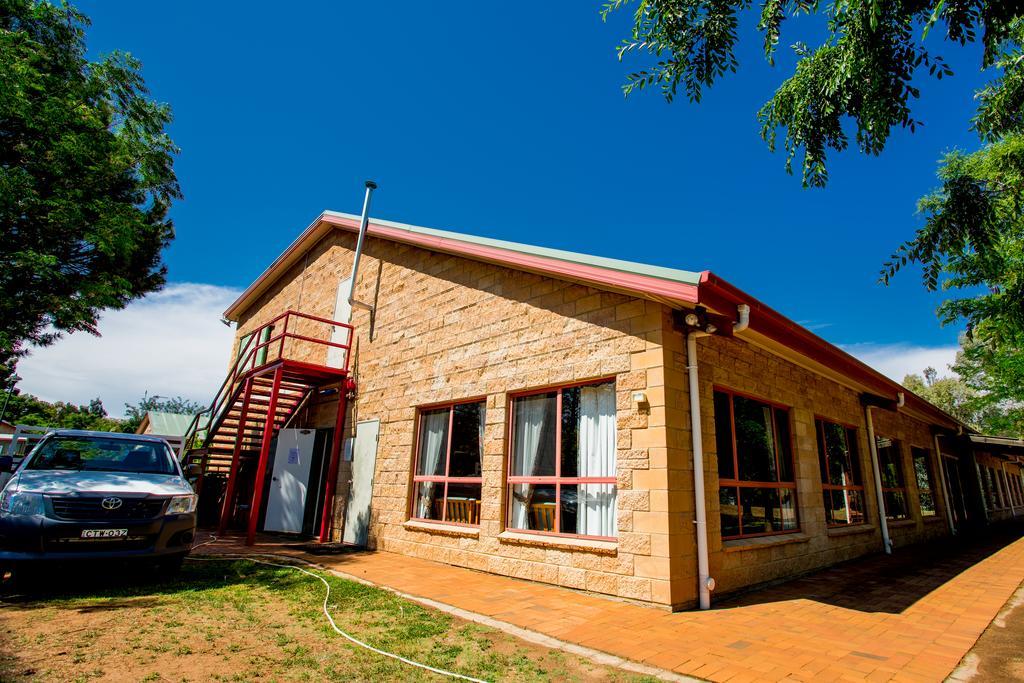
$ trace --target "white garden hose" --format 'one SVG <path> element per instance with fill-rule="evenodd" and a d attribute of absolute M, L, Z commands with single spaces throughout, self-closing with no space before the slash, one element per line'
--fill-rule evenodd
<path fill-rule="evenodd" d="M 374 647 L 356 638 L 338 627 L 328 608 L 331 589 L 330 584 L 320 575 L 293 564 L 277 563 L 255 558 L 251 555 L 235 554 L 218 554 L 214 556 L 199 557 L 190 555 L 188 559 L 200 561 L 214 561 L 225 559 L 246 560 L 252 562 L 276 567 L 292 569 L 317 579 L 324 584 L 326 590 L 322 606 L 323 613 L 334 631 L 354 644 L 382 656 L 397 660 L 411 666 L 426 670 L 440 675 L 476 683 L 488 683 L 486 681 L 430 666 Z M 215 542 L 215 537 L 205 542 L 198 544 L 193 548 Z M 281 557 L 292 559 L 287 556 L 281 556 L 273 554 L 261 554 L 270 557 Z"/>

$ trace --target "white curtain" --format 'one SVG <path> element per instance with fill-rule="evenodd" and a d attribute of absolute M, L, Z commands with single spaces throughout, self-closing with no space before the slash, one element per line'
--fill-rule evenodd
<path fill-rule="evenodd" d="M 616 477 L 616 406 L 615 387 L 613 383 L 582 387 L 580 397 L 580 423 L 578 433 L 579 477 Z M 579 486 L 579 498 L 577 520 L 577 534 L 597 536 L 616 536 L 616 488 L 614 484 L 588 484 Z"/>
<path fill-rule="evenodd" d="M 545 420 L 549 410 L 550 398 L 545 395 L 516 399 L 514 410 L 514 451 L 513 459 L 514 467 L 513 476 L 531 476 L 535 474 L 541 447 L 541 442 L 545 429 Z M 532 489 L 531 484 L 517 484 L 513 486 L 512 505 L 512 527 L 522 529 L 529 529 L 529 505 Z"/>
<path fill-rule="evenodd" d="M 445 440 L 449 418 L 447 410 L 421 414 L 421 438 L 418 474 L 432 476 L 438 474 L 438 466 L 445 448 Z M 417 501 L 416 517 L 430 519 L 434 512 L 431 508 L 436 482 L 422 482 Z"/>

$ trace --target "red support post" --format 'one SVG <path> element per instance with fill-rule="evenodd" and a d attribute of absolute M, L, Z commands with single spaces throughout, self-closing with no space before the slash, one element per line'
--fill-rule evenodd
<path fill-rule="evenodd" d="M 339 400 L 328 471 L 321 520 L 319 543 L 329 542 L 333 518 L 333 509 L 339 465 L 340 452 L 344 439 L 344 430 L 347 411 L 347 393 L 355 386 L 347 379 L 342 382 L 339 392 Z"/>
<path fill-rule="evenodd" d="M 254 379 L 250 378 L 245 381 L 242 407 L 240 413 L 238 430 L 236 437 L 228 479 L 225 489 L 225 496 L 221 515 L 218 526 L 218 535 L 224 536 L 234 507 L 234 499 L 242 444 L 250 403 Z"/>
<path fill-rule="evenodd" d="M 260 454 L 256 473 L 246 541 L 246 545 L 253 545 L 255 537 L 263 495 L 263 491 L 269 454 L 270 443 L 273 434 L 276 415 L 276 409 L 283 372 L 283 366 L 279 366 L 275 371 L 262 437 Z"/>

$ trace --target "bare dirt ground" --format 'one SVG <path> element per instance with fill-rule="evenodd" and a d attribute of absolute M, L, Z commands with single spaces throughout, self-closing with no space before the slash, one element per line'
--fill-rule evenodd
<path fill-rule="evenodd" d="M 43 587 L 63 585 L 63 590 L 3 597 L 0 607 L 0 680 L 106 681 L 397 680 L 441 680 L 437 676 L 353 646 L 329 629 L 321 611 L 323 584 L 290 570 L 264 567 L 245 562 L 220 561 L 216 562 L 187 562 L 180 577 L 172 581 L 140 580 L 138 574 L 121 570 L 99 577 L 78 573 L 47 577 L 39 582 Z M 582 658 L 526 643 L 505 634 L 422 607 L 381 590 L 325 575 L 332 587 L 331 611 L 341 627 L 374 645 L 435 666 L 489 680 L 641 681 L 627 672 L 596 665 Z"/>

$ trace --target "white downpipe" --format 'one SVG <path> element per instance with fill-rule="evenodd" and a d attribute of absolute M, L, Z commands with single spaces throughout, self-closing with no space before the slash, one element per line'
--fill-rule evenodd
<path fill-rule="evenodd" d="M 368 180 L 365 183 L 366 190 L 354 258 L 347 300 L 349 304 L 349 319 L 338 322 L 351 323 L 351 307 L 356 306 L 369 310 L 374 309 L 371 305 L 355 300 L 354 295 L 358 271 L 368 227 L 368 217 L 372 193 L 378 187 L 374 181 Z"/>
<path fill-rule="evenodd" d="M 947 523 L 951 535 L 956 535 L 957 533 L 952 513 L 952 501 L 951 488 L 945 474 L 945 460 L 940 448 L 939 434 L 933 434 L 933 440 L 938 468 L 938 475 L 943 490 L 944 506 Z"/>
<path fill-rule="evenodd" d="M 701 610 L 710 609 L 711 580 L 709 574 L 709 563 L 703 453 L 696 339 L 698 333 L 691 331 L 686 335 L 687 363 L 692 442 L 696 539 L 697 543 L 699 606 Z"/>
<path fill-rule="evenodd" d="M 881 529 L 885 553 L 892 554 L 892 544 L 890 539 L 883 494 L 881 476 L 871 410 L 871 406 L 865 406 L 867 434 L 874 478 L 879 519 L 879 525 Z"/>
<path fill-rule="evenodd" d="M 737 322 L 733 324 L 733 333 L 737 334 L 744 331 L 749 327 L 750 315 L 750 306 L 747 304 L 739 304 L 737 307 L 738 318 Z"/>

